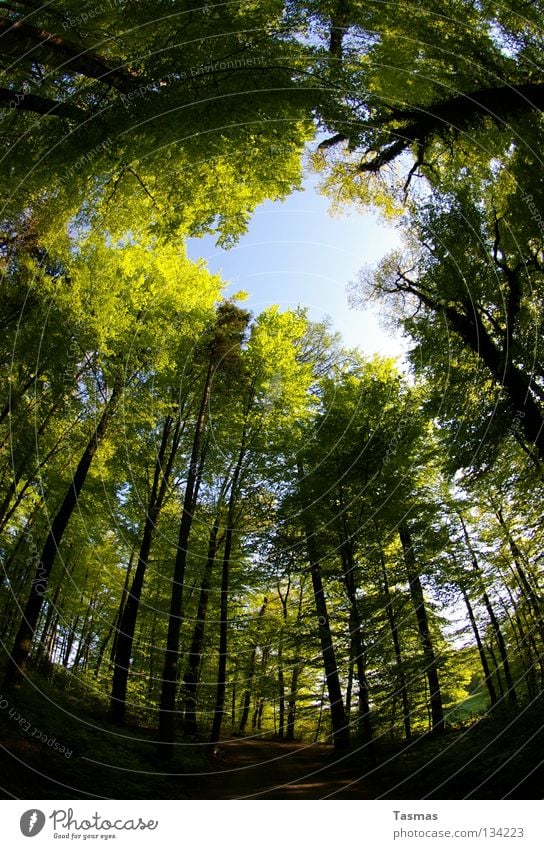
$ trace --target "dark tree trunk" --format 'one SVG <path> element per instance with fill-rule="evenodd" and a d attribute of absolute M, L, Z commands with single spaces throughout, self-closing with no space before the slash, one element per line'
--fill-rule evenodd
<path fill-rule="evenodd" d="M 347 530 L 344 526 L 340 552 L 342 564 L 344 581 L 350 606 L 349 618 L 350 638 L 351 647 L 350 654 L 357 673 L 359 708 L 359 726 L 362 740 L 370 760 L 374 763 L 376 759 L 370 715 L 370 709 L 365 664 L 366 651 L 362 637 L 362 623 L 357 601 L 354 566 L 353 547 L 348 537 Z"/>
<path fill-rule="evenodd" d="M 132 575 L 135 553 L 135 549 L 132 549 L 130 555 L 125 576 L 125 578 L 119 606 L 116 617 L 114 621 L 114 634 L 110 656 L 110 661 L 113 665 L 115 659 L 116 647 L 122 615 L 128 594 L 130 580 Z"/>
<path fill-rule="evenodd" d="M 226 679 L 228 651 L 228 598 L 230 578 L 230 562 L 234 533 L 234 514 L 238 493 L 239 482 L 246 451 L 246 424 L 244 424 L 239 455 L 232 479 L 228 508 L 224 555 L 223 559 L 220 604 L 220 621 L 219 654 L 216 699 L 210 741 L 213 745 L 219 741 L 225 707 Z"/>
<path fill-rule="evenodd" d="M 242 712 L 239 727 L 239 732 L 244 734 L 249 716 L 251 700 L 252 685 L 255 671 L 256 651 L 256 646 L 254 646 L 250 656 L 248 669 L 246 679 L 246 690 L 245 688 L 242 704 Z"/>
<path fill-rule="evenodd" d="M 127 685 L 137 618 L 151 547 L 157 523 L 167 490 L 168 482 L 178 448 L 181 423 L 179 418 L 174 429 L 170 450 L 167 458 L 168 441 L 170 436 L 173 420 L 169 415 L 164 423 L 161 441 L 155 464 L 154 476 L 144 523 L 144 526 L 135 574 L 120 615 L 119 626 L 115 644 L 114 670 L 111 694 L 111 715 L 114 722 L 121 726 L 125 723 Z"/>
<path fill-rule="evenodd" d="M 193 520 L 198 482 L 198 466 L 205 426 L 211 383 L 214 372 L 213 356 L 210 357 L 194 433 L 180 525 L 172 585 L 167 637 L 162 680 L 159 716 L 159 740 L 162 755 L 167 758 L 171 758 L 175 738 L 176 696 L 178 679 L 179 647 L 183 614 L 183 592 L 189 541 Z"/>
<path fill-rule="evenodd" d="M 504 697 L 504 688 L 496 656 L 491 643 L 488 643 L 486 647 L 492 662 L 495 672 L 495 676 L 497 683 L 501 701 Z"/>
<path fill-rule="evenodd" d="M 419 576 L 410 531 L 405 523 L 399 527 L 399 535 L 402 546 L 412 601 L 416 615 L 420 640 L 422 646 L 426 673 L 429 686 L 429 696 L 431 711 L 431 725 L 433 733 L 438 734 L 444 732 L 444 716 L 441 691 L 436 657 L 430 632 L 428 619 L 421 582 Z"/>
<path fill-rule="evenodd" d="M 255 671 L 258 643 L 254 643 L 250 657 L 246 679 L 246 688 L 244 692 L 242 712 L 239 728 L 240 733 L 244 733 L 246 728 L 247 723 L 249 716 Z M 268 601 L 265 597 L 259 612 L 259 620 L 261 620 L 265 613 Z M 252 725 L 255 727 L 255 720 Z"/>
<path fill-rule="evenodd" d="M 277 662 L 278 666 L 278 706 L 279 710 L 277 735 L 278 739 L 283 740 L 285 733 L 285 711 L 286 707 L 285 692 L 285 681 L 283 665 L 283 646 L 281 640 L 278 646 Z"/>
<path fill-rule="evenodd" d="M 498 648 L 505 679 L 508 697 L 513 708 L 517 705 L 517 699 L 506 646 L 500 625 L 486 590 L 482 589 L 482 597 L 487 610 Z"/>
<path fill-rule="evenodd" d="M 116 383 L 110 398 L 106 404 L 99 422 L 81 457 L 71 482 L 57 513 L 54 518 L 39 560 L 36 566 L 35 576 L 14 644 L 4 679 L 4 686 L 9 687 L 19 682 L 24 671 L 34 635 L 54 561 L 65 531 L 77 503 L 94 456 L 99 445 L 106 433 L 108 425 L 121 395 L 121 383 Z"/>
<path fill-rule="evenodd" d="M 56 588 L 52 598 L 47 604 L 47 613 L 37 649 L 36 650 L 36 658 L 38 663 L 45 658 L 49 662 L 52 642 L 58 623 L 57 606 L 60 593 L 60 583 Z"/>
<path fill-rule="evenodd" d="M 310 568 L 321 650 L 325 673 L 325 680 L 329 700 L 334 748 L 339 751 L 349 748 L 350 741 L 349 726 L 347 722 L 333 640 L 321 572 L 320 561 L 317 550 L 315 533 L 307 513 L 303 519 L 307 551 Z M 304 470 L 300 461 L 297 468 L 299 483 L 304 481 Z"/>
<path fill-rule="evenodd" d="M 516 707 L 517 699 L 512 676 L 506 646 L 500 625 L 495 613 L 485 586 L 483 575 L 481 570 L 462 515 L 458 513 L 467 547 L 470 554 L 473 570 L 477 577 L 485 607 L 486 607 L 498 647 L 506 683 L 507 692 L 511 705 Z"/>
<path fill-rule="evenodd" d="M 302 668 L 301 657 L 298 650 L 294 658 L 291 677 L 290 687 L 287 700 L 287 719 L 286 740 L 290 742 L 294 741 L 295 737 L 296 705 L 297 706 L 298 681 Z M 302 615 L 302 607 L 304 587 L 304 578 L 302 578 L 300 585 L 296 622 L 299 623 Z"/>
<path fill-rule="evenodd" d="M 72 622 L 63 647 L 62 654 L 62 663 L 65 668 L 68 668 L 70 657 L 75 640 L 80 618 L 78 615 Z"/>
<path fill-rule="evenodd" d="M 219 740 L 224 711 L 226 687 L 226 674 L 228 651 L 228 597 L 230 578 L 230 559 L 232 546 L 233 530 L 229 522 L 229 526 L 226 531 L 224 555 L 223 559 L 220 604 L 220 628 L 218 674 L 216 694 L 216 701 L 210 738 L 210 743 L 217 743 Z"/>
<path fill-rule="evenodd" d="M 468 594 L 464 585 L 460 584 L 461 590 L 468 614 L 471 625 L 475 638 L 486 685 L 489 695 L 491 708 L 495 707 L 497 700 L 497 696 L 493 682 L 490 668 L 488 663 L 487 658 L 474 613 Z"/>
<path fill-rule="evenodd" d="M 302 667 L 301 662 L 296 660 L 292 669 L 290 687 L 287 702 L 287 719 L 286 740 L 290 742 L 294 742 L 295 736 L 296 709 L 298 686 L 298 681 Z"/>
<path fill-rule="evenodd" d="M 220 519 L 218 510 L 209 538 L 207 557 L 201 584 L 196 620 L 189 652 L 187 668 L 183 680 L 184 704 L 184 732 L 186 736 L 196 736 L 198 732 L 197 713 L 197 692 L 204 645 L 205 627 L 211 584 L 211 580 L 217 552 L 219 546 L 218 537 Z"/>
<path fill-rule="evenodd" d="M 332 736 L 335 749 L 339 751 L 349 748 L 350 742 L 349 726 L 347 722 L 333 640 L 321 572 L 320 561 L 317 550 L 315 531 L 307 514 L 304 514 L 303 521 L 307 551 L 313 590 L 315 607 L 318 624 L 318 630 L 325 673 L 325 681 L 328 693 L 331 717 Z M 298 462 L 297 467 L 298 480 L 301 485 L 305 479 L 302 463 Z"/>
<path fill-rule="evenodd" d="M 534 616 L 537 630 L 541 640 L 544 646 L 544 624 L 542 616 L 542 605 L 535 589 L 532 585 L 524 568 L 523 562 L 523 556 L 515 539 L 503 516 L 501 509 L 497 507 L 496 512 L 497 519 L 506 537 L 512 556 L 519 585 L 528 605 Z"/>
<path fill-rule="evenodd" d="M 282 592 L 280 582 L 278 581 L 277 588 L 278 594 L 282 607 L 282 613 L 284 625 L 279 634 L 277 656 L 278 703 L 279 710 L 277 736 L 280 740 L 284 739 L 285 733 L 286 704 L 285 679 L 283 649 L 284 637 L 284 628 L 286 627 L 288 614 L 287 606 L 291 585 L 291 578 L 289 577 L 285 596 Z"/>
<path fill-rule="evenodd" d="M 405 740 L 411 739 L 411 720 L 407 684 L 403 664 L 403 659 L 400 641 L 399 630 L 389 586 L 385 562 L 381 553 L 381 563 L 384 593 L 386 598 L 386 602 L 385 609 L 390 629 L 394 649 L 396 666 L 402 705 L 402 710 Z"/>

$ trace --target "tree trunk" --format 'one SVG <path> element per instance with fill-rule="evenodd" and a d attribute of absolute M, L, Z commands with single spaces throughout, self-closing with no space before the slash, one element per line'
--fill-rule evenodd
<path fill-rule="evenodd" d="M 482 589 L 482 596 L 486 609 L 488 613 L 497 644 L 505 679 L 508 697 L 513 708 L 517 705 L 517 698 L 515 690 L 505 642 L 500 625 L 486 590 Z"/>
<path fill-rule="evenodd" d="M 315 532 L 307 513 L 303 518 L 304 529 L 318 624 L 318 630 L 325 673 L 325 680 L 328 694 L 331 716 L 331 723 L 334 747 L 337 751 L 348 749 L 350 744 L 349 729 L 346 717 L 332 635 L 325 594 L 321 574 L 320 561 L 317 551 Z M 304 480 L 304 470 L 300 461 L 297 467 L 299 483 Z"/>
<path fill-rule="evenodd" d="M 286 740 L 290 742 L 294 742 L 295 736 L 296 706 L 297 702 L 298 680 L 302 669 L 302 665 L 300 655 L 298 651 L 295 655 L 292 669 L 290 687 L 287 700 L 287 719 Z M 301 618 L 304 587 L 304 576 L 300 583 L 299 595 L 296 622 L 299 623 Z"/>
<path fill-rule="evenodd" d="M 135 549 L 132 548 L 126 570 L 124 583 L 118 610 L 114 623 L 114 634 L 110 656 L 110 662 L 113 664 L 115 658 L 116 646 L 117 641 L 120 628 L 119 629 L 122 614 L 128 593 L 130 579 L 132 575 L 133 563 L 134 563 Z"/>
<path fill-rule="evenodd" d="M 500 508 L 496 508 L 496 513 L 497 519 L 506 537 L 512 556 L 519 584 L 528 605 L 534 616 L 537 629 L 540 639 L 544 646 L 544 624 L 542 616 L 542 609 L 541 602 L 538 596 L 530 582 L 522 563 L 523 556 L 516 541 L 507 524 Z"/>
<path fill-rule="evenodd" d="M 155 465 L 153 482 L 147 508 L 137 565 L 131 587 L 121 612 L 115 648 L 114 669 L 110 703 L 112 720 L 121 727 L 125 721 L 128 678 L 138 611 L 153 538 L 166 493 L 169 479 L 178 448 L 181 423 L 179 418 L 174 429 L 169 455 L 166 461 L 168 442 L 173 422 L 169 415 L 164 422 L 161 442 Z"/>
<path fill-rule="evenodd" d="M 47 612 L 45 621 L 40 638 L 38 646 L 36 650 L 36 659 L 39 664 L 44 658 L 50 661 L 50 656 L 52 641 L 52 637 L 56 630 L 58 622 L 57 605 L 61 587 L 60 582 L 55 591 L 52 598 L 47 604 Z"/>
<path fill-rule="evenodd" d="M 355 667 L 357 674 L 359 709 L 359 727 L 363 743 L 371 761 L 375 763 L 376 756 L 373 739 L 365 664 L 366 651 L 362 637 L 362 623 L 357 601 L 356 589 L 354 573 L 353 547 L 345 532 L 340 549 L 343 571 L 344 581 L 350 606 L 349 617 L 350 640 L 351 646 L 350 655 Z"/>
<path fill-rule="evenodd" d="M 393 600 L 391 596 L 383 553 L 380 553 L 384 593 L 386 598 L 386 602 L 385 609 L 391 633 L 395 656 L 395 660 L 401 698 L 405 740 L 411 739 L 411 719 L 407 685 L 403 665 L 403 660 L 400 642 L 398 625 L 393 605 Z"/>
<path fill-rule="evenodd" d="M 464 585 L 459 584 L 467 610 L 470 622 L 475 638 L 483 671 L 485 683 L 489 693 L 491 710 L 496 705 L 497 699 L 497 695 L 493 684 L 491 671 L 489 665 L 472 606 Z"/>
<path fill-rule="evenodd" d="M 218 538 L 220 516 L 219 518 L 219 509 L 210 533 L 206 563 L 201 583 L 197 614 L 188 659 L 187 667 L 183 681 L 184 703 L 184 735 L 189 736 L 196 736 L 198 732 L 196 695 L 199 681 L 204 643 L 205 627 L 211 584 L 211 580 L 217 552 L 219 545 Z"/>
<path fill-rule="evenodd" d="M 68 523 L 76 506 L 88 472 L 97 449 L 106 433 L 108 425 L 120 398 L 122 389 L 119 382 L 114 385 L 110 399 L 106 404 L 99 422 L 81 457 L 68 489 L 53 521 L 39 560 L 36 565 L 35 575 L 6 671 L 3 686 L 8 687 L 18 683 L 23 675 L 46 591 L 54 561 Z"/>
<path fill-rule="evenodd" d="M 467 547 L 470 554 L 473 570 L 477 577 L 486 609 L 488 613 L 499 651 L 503 668 L 509 700 L 513 708 L 517 703 L 517 698 L 514 686 L 504 638 L 498 621 L 485 586 L 483 575 L 481 570 L 462 515 L 458 513 L 464 536 Z"/>
<path fill-rule="evenodd" d="M 242 714 L 239 727 L 239 732 L 244 734 L 249 716 L 254 677 L 258 643 L 254 643 L 250 657 L 246 681 L 246 687 L 243 700 Z M 259 620 L 262 620 L 269 600 L 265 597 L 259 612 Z M 255 721 L 252 726 L 255 727 Z"/>
<path fill-rule="evenodd" d="M 224 711 L 226 687 L 226 675 L 228 644 L 228 597 L 230 578 L 230 561 L 234 532 L 234 512 L 238 494 L 238 487 L 243 464 L 246 452 L 246 424 L 244 424 L 239 455 L 232 479 L 228 508 L 224 555 L 223 559 L 220 604 L 220 626 L 218 671 L 215 708 L 210 739 L 211 744 L 219 742 Z"/>
<path fill-rule="evenodd" d="M 429 625 L 422 587 L 416 563 L 411 536 L 408 526 L 404 522 L 399 529 L 399 535 L 403 550 L 411 596 L 415 611 L 420 639 L 423 651 L 426 673 L 429 686 L 429 695 L 431 711 L 431 727 L 433 733 L 438 734 L 444 732 L 444 715 L 437 663 L 432 639 L 430 633 Z"/>
<path fill-rule="evenodd" d="M 75 639 L 80 618 L 79 615 L 73 619 L 69 632 L 66 636 L 66 640 L 62 652 L 62 663 L 65 668 L 68 668 L 70 657 Z"/>
<path fill-rule="evenodd" d="M 158 737 L 162 754 L 168 759 L 172 756 L 175 734 L 176 696 L 178 677 L 179 648 L 183 610 L 183 588 L 188 552 L 188 547 L 196 501 L 196 494 L 198 478 L 198 464 L 205 427 L 207 408 L 214 369 L 213 356 L 210 357 L 194 433 L 180 525 L 172 585 L 167 637 L 162 682 L 159 716 L 159 732 Z"/>
<path fill-rule="evenodd" d="M 280 641 L 278 645 L 277 661 L 278 669 L 278 704 L 279 710 L 277 736 L 278 740 L 283 740 L 285 735 L 285 710 L 286 706 L 285 693 L 285 680 L 283 664 L 283 647 L 280 636 Z"/>

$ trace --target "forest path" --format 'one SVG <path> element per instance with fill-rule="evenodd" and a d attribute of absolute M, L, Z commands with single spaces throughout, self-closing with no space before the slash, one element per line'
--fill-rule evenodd
<path fill-rule="evenodd" d="M 252 739 L 233 739 L 220 742 L 215 760 L 217 770 L 199 777 L 194 799 L 322 799 L 327 797 L 343 799 L 366 799 L 373 798 L 370 788 L 359 781 L 353 763 L 334 754 L 333 747 L 320 744 L 290 743 Z"/>

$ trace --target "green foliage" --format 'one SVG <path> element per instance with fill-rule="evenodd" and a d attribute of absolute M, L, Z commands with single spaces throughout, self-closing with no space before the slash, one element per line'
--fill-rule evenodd
<path fill-rule="evenodd" d="M 59 550 L 34 635 L 31 675 L 44 674 L 78 709 L 86 702 L 101 734 L 87 734 L 87 712 L 65 731 L 85 757 L 116 759 L 125 771 L 147 769 L 158 707 L 181 511 L 190 512 L 179 645 L 179 735 L 182 739 L 189 657 L 197 633 L 198 655 L 193 665 L 198 742 L 207 739 L 214 713 L 224 610 L 220 573 L 229 565 L 225 733 L 238 733 L 247 708 L 244 733 L 327 740 L 334 729 L 323 667 L 323 622 L 316 615 L 320 582 L 338 682 L 354 733 L 392 741 L 427 734 L 432 727 L 429 656 L 439 679 L 448 728 L 490 712 L 451 760 L 461 768 L 510 704 L 511 715 L 542 692 L 544 633 L 542 599 L 543 326 L 543 185 L 539 164 L 542 47 L 538 4 L 433 0 L 423 6 L 351 2 L 255 3 L 116 2 L 84 10 L 77 1 L 34 8 L 16 0 L 5 13 L 18 27 L 3 25 L 0 61 L 12 87 L 0 95 L 5 156 L 0 166 L 1 217 L 0 468 L 1 639 L 11 645 L 34 579 L 37 557 L 80 459 L 115 388 L 122 400 L 95 455 Z M 273 305 L 255 317 L 238 305 L 244 293 L 225 301 L 223 280 L 187 257 L 185 238 L 210 234 L 228 248 L 246 231 L 253 211 L 265 199 L 282 199 L 301 186 L 303 153 L 316 132 L 332 134 L 309 157 L 334 205 L 376 206 L 402 226 L 406 242 L 352 287 L 354 303 L 377 298 L 413 342 L 408 376 L 388 360 L 345 350 L 326 324 L 312 324 L 304 308 L 283 311 Z M 121 752 L 106 718 L 114 646 L 142 541 L 152 524 L 129 667 L 127 712 L 139 745 L 135 753 Z M 398 774 L 410 789 L 410 771 L 424 768 L 411 745 L 398 759 Z M 429 742 L 440 786 L 448 787 L 441 742 Z M 179 760 L 182 769 L 203 766 L 194 753 Z M 43 717 L 55 734 L 63 722 L 49 710 Z M 40 708 L 28 697 L 29 718 L 41 721 Z M 164 795 L 171 791 L 159 782 L 145 785 Z M 140 793 L 131 779 L 125 792 Z"/>

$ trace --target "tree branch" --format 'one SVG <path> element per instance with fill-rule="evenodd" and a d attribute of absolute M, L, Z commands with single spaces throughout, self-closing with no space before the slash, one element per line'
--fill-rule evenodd
<path fill-rule="evenodd" d="M 508 117 L 521 113 L 544 109 L 544 83 L 527 83 L 516 86 L 500 86 L 461 94 L 442 102 L 424 108 L 414 108 L 407 110 L 392 110 L 382 121 L 374 120 L 373 125 L 389 131 L 396 139 L 375 150 L 373 159 L 360 165 L 359 170 L 363 172 L 377 172 L 385 165 L 391 162 L 415 143 L 424 151 L 434 136 L 442 137 L 450 130 L 466 130 L 485 117 L 490 117 L 497 123 L 501 125 L 505 123 Z M 403 122 L 404 126 L 393 128 L 390 123 Z M 374 152 L 370 148 L 368 153 Z"/>
<path fill-rule="evenodd" d="M 121 68 L 110 67 L 107 61 L 92 51 L 45 30 L 36 28 L 28 24 L 0 16 L 0 53 L 15 58 L 18 62 L 28 57 L 31 62 L 39 61 L 46 65 L 52 65 L 66 71 L 72 71 L 102 82 L 124 93 L 134 85 L 134 80 L 130 74 Z"/>
<path fill-rule="evenodd" d="M 69 103 L 54 100 L 25 92 L 18 92 L 5 88 L 0 88 L 0 105 L 7 104 L 10 109 L 21 111 L 29 111 L 37 114 L 69 119 L 76 121 L 81 121 L 86 117 L 86 113 L 77 107 Z"/>

